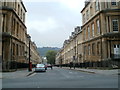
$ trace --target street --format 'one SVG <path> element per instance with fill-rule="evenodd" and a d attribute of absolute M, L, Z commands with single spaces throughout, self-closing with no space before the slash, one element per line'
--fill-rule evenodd
<path fill-rule="evenodd" d="M 3 88 L 118 88 L 118 76 L 116 75 L 105 75 L 90 73 L 84 72 L 73 70 L 66 69 L 54 67 L 53 70 L 49 69 L 45 72 L 36 72 L 29 76 L 17 78 L 5 78 L 2 80 Z"/>

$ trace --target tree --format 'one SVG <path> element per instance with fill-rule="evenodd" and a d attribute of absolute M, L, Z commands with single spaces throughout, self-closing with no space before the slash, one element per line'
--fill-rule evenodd
<path fill-rule="evenodd" d="M 53 50 L 49 50 L 49 52 L 48 50 L 46 54 L 47 62 L 51 64 L 55 64 L 55 59 L 57 52 Z"/>

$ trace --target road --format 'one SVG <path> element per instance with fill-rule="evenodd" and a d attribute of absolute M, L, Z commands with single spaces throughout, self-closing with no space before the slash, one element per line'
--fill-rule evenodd
<path fill-rule="evenodd" d="M 53 68 L 53 70 L 49 69 L 45 72 L 38 72 L 31 75 L 27 77 L 13 78 L 9 78 L 3 79 L 3 88 L 118 88 L 118 76 L 112 75 L 103 75 L 91 73 L 84 72 L 73 70 L 71 70 L 59 68 L 54 67 L 56 68 Z"/>

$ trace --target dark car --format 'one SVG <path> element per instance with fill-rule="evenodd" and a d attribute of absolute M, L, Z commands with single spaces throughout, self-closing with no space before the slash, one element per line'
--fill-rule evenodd
<path fill-rule="evenodd" d="M 52 69 L 52 65 L 51 64 L 47 64 L 47 67 Z"/>
<path fill-rule="evenodd" d="M 51 67 L 52 65 L 51 64 L 47 64 L 47 67 Z"/>
<path fill-rule="evenodd" d="M 45 65 L 45 70 L 47 70 L 47 64 L 43 64 Z"/>

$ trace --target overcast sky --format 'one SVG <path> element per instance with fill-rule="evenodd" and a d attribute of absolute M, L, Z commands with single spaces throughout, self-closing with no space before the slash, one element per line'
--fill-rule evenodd
<path fill-rule="evenodd" d="M 76 26 L 81 26 L 82 24 L 82 17 L 81 13 L 80 13 L 84 6 L 84 0 L 35 0 L 29 1 L 23 0 L 24 3 L 27 10 L 26 17 L 26 21 L 27 31 L 31 36 L 33 41 L 36 43 L 37 47 L 60 47 L 60 49 L 63 45 L 64 40 L 69 38 L 69 37 Z"/>

